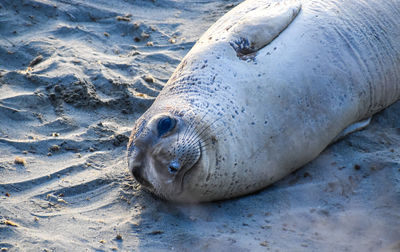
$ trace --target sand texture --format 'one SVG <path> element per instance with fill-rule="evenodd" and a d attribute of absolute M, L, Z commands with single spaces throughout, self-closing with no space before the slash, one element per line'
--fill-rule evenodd
<path fill-rule="evenodd" d="M 164 202 L 143 191 L 127 172 L 126 145 L 134 121 L 148 108 L 180 61 L 203 32 L 215 21 L 240 1 L 234 0 L 153 0 L 0 0 L 0 247 L 1 251 L 278 251 L 400 251 L 400 103 L 395 104 L 374 117 L 370 126 L 361 132 L 357 132 L 330 146 L 315 160 L 279 182 L 256 194 L 232 200 L 198 205 L 181 205 Z"/>

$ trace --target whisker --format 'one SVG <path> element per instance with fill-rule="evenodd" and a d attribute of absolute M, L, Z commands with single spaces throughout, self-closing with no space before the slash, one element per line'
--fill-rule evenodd
<path fill-rule="evenodd" d="M 209 149 L 214 142 L 212 138 L 214 134 L 207 136 L 209 132 L 208 130 L 222 119 L 222 116 L 217 118 L 209 124 L 199 123 L 199 121 L 194 119 L 189 122 L 185 130 L 177 133 L 176 144 L 173 152 L 176 159 L 180 160 L 181 165 L 185 166 L 192 162 L 192 156 L 201 155 L 201 152 Z M 208 111 L 202 115 L 200 120 L 202 122 L 210 112 Z M 222 127 L 217 130 L 217 135 L 225 129 Z"/>
<path fill-rule="evenodd" d="M 194 124 L 194 120 L 192 120 L 187 126 L 185 129 L 185 131 L 183 133 L 182 139 L 185 139 L 186 134 L 190 131 L 190 129 Z M 178 136 L 176 142 L 177 147 L 178 145 L 178 149 L 180 149 L 180 133 L 179 133 L 180 131 L 178 130 Z"/>
<path fill-rule="evenodd" d="M 208 151 L 209 149 L 212 145 L 210 142 L 209 144 L 208 144 L 201 146 L 202 152 Z"/>
<path fill-rule="evenodd" d="M 212 136 L 209 137 L 205 139 L 202 139 L 199 141 L 201 145 L 202 148 L 209 146 L 210 146 L 214 143 L 213 142 L 211 139 Z M 220 133 L 224 131 L 224 129 L 221 129 L 217 131 L 215 135 L 219 135 Z M 206 150 L 208 149 L 203 149 Z"/>
<path fill-rule="evenodd" d="M 185 130 L 185 131 L 183 135 L 183 139 L 185 139 L 187 134 L 189 133 L 187 132 L 191 132 L 190 131 L 193 126 L 195 122 L 195 120 L 192 120 L 188 125 Z"/>
<path fill-rule="evenodd" d="M 194 127 L 193 129 L 194 130 L 189 133 L 191 134 L 187 136 L 188 142 L 192 137 L 194 132 L 196 131 Z M 200 122 L 204 120 L 204 118 L 208 115 L 209 111 L 207 111 L 200 120 Z M 196 121 L 195 119 L 191 122 L 194 123 L 191 125 L 195 125 Z M 195 133 L 194 135 L 196 135 Z M 184 139 L 186 139 L 185 137 Z"/>
<path fill-rule="evenodd" d="M 189 138 L 185 141 L 188 143 L 191 143 L 193 137 L 199 136 L 214 123 L 216 122 L 214 120 L 214 122 L 208 125 L 205 125 L 203 124 L 200 129 L 196 129 L 192 131 L 192 133 Z M 200 120 L 203 121 L 204 117 L 203 115 L 203 118 Z M 201 129 L 201 133 L 199 135 L 199 133 Z M 198 134 L 193 134 L 193 133 L 197 133 Z"/>
<path fill-rule="evenodd" d="M 195 136 L 199 137 L 197 138 L 202 138 L 204 133 L 213 125 L 218 121 L 222 119 L 222 117 L 220 117 L 218 118 L 211 123 L 206 126 L 202 126 L 204 127 L 200 129 L 202 131 L 196 135 L 195 133 Z M 187 140 L 187 144 L 192 144 L 193 142 L 193 138 Z M 195 141 L 195 138 L 194 139 Z"/>

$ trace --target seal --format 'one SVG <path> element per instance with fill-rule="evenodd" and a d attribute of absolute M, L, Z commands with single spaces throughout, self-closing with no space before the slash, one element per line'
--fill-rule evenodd
<path fill-rule="evenodd" d="M 368 125 L 371 116 L 398 100 L 400 95 L 400 2 L 393 0 L 382 1 L 374 0 L 353 1 L 319 0 L 247 0 L 233 9 L 217 21 L 199 40 L 181 62 L 150 108 L 136 121 L 128 146 L 128 166 L 135 179 L 147 189 L 164 199 L 175 201 L 198 202 L 226 199 L 251 193 L 264 188 L 315 158 L 330 144 L 343 136 Z"/>

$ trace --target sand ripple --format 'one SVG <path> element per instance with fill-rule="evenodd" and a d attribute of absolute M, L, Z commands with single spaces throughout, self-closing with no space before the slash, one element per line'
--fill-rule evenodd
<path fill-rule="evenodd" d="M 125 147 L 134 121 L 149 107 L 179 62 L 206 28 L 239 1 L 234 0 L 224 1 L 203 0 L 197 1 L 153 0 L 122 1 L 44 0 L 1 0 L 0 5 L 0 247 L 12 251 L 108 251 L 112 250 L 131 251 L 264 251 L 268 249 L 284 251 L 373 251 L 400 248 L 400 102 L 375 117 L 370 127 L 347 138 L 328 148 L 319 158 L 282 181 L 254 195 L 233 200 L 199 205 L 179 205 L 163 202 L 144 191 L 132 180 L 127 171 Z"/>

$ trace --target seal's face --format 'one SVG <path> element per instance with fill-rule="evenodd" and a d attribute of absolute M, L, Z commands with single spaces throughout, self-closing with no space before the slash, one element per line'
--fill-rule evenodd
<path fill-rule="evenodd" d="M 201 140 L 196 129 L 194 122 L 187 122 L 183 117 L 176 114 L 168 113 L 162 113 L 147 118 L 143 117 L 138 120 L 132 133 L 128 146 L 128 163 L 130 172 L 139 183 L 146 188 L 157 195 L 170 200 L 181 200 L 183 196 L 185 175 L 198 165 L 201 155 Z"/>

